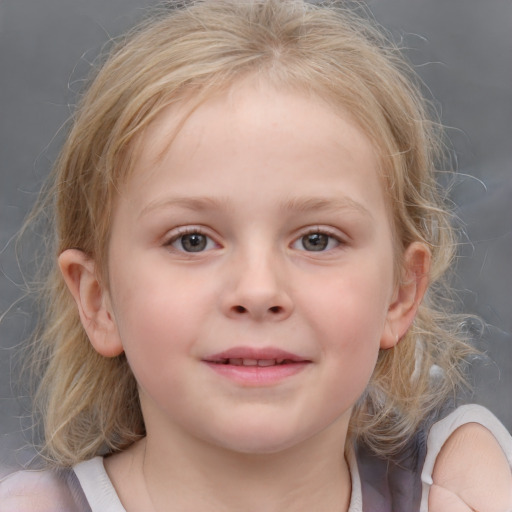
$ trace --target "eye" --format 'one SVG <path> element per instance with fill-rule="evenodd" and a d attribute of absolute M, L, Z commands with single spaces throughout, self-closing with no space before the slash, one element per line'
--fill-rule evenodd
<path fill-rule="evenodd" d="M 318 231 L 314 231 L 302 236 L 293 243 L 292 247 L 295 249 L 313 252 L 320 252 L 329 250 L 338 247 L 342 242 L 330 234 Z"/>
<path fill-rule="evenodd" d="M 180 234 L 172 238 L 166 245 L 168 245 L 179 251 L 191 253 L 210 250 L 216 247 L 217 245 L 210 237 L 198 231 L 193 231 L 182 234 Z"/>

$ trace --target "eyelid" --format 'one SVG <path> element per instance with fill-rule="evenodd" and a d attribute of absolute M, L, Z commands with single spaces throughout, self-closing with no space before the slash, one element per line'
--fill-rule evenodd
<path fill-rule="evenodd" d="M 182 237 L 186 235 L 193 234 L 199 234 L 206 237 L 211 240 L 215 244 L 215 248 L 220 248 L 221 244 L 217 241 L 216 236 L 212 235 L 211 231 L 203 226 L 197 225 L 188 225 L 184 226 L 179 226 L 175 228 L 168 232 L 165 236 L 162 244 L 164 247 L 171 248 L 181 253 L 181 252 L 186 253 L 186 251 L 182 251 L 173 247 L 173 243 L 180 239 Z M 213 248 L 198 252 L 207 252 Z"/>
<path fill-rule="evenodd" d="M 312 226 L 301 229 L 297 237 L 295 238 L 300 238 L 309 234 L 319 233 L 327 235 L 336 239 L 341 243 L 346 243 L 348 236 L 343 234 L 339 229 L 328 226 L 317 225 Z"/>
<path fill-rule="evenodd" d="M 300 231 L 300 233 L 295 237 L 290 245 L 293 249 L 295 244 L 300 242 L 303 237 L 313 234 L 322 234 L 334 239 L 337 243 L 336 247 L 322 251 L 318 251 L 318 253 L 325 253 L 347 244 L 347 236 L 343 235 L 339 230 L 331 227 L 318 225 L 314 226 L 308 227 Z M 306 251 L 306 249 L 300 249 L 301 251 L 308 252 L 316 252 L 314 251 Z"/>

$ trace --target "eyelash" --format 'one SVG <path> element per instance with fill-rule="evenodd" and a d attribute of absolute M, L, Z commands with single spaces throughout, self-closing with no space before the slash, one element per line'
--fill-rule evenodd
<path fill-rule="evenodd" d="M 291 245 L 292 248 L 308 252 L 326 252 L 338 248 L 346 243 L 340 236 L 334 233 L 330 230 L 325 228 L 316 227 L 306 231 L 293 241 Z M 312 235 L 318 235 L 327 237 L 327 245 L 319 250 L 308 250 L 304 247 L 304 243 L 305 239 Z M 297 244 L 302 244 L 301 248 L 294 246 Z M 333 240 L 336 246 L 332 247 L 332 244 Z"/>
<path fill-rule="evenodd" d="M 219 246 L 212 237 L 207 234 L 202 228 L 193 226 L 187 227 L 177 228 L 176 232 L 169 237 L 163 244 L 166 247 L 170 247 L 179 252 L 187 254 L 200 253 L 205 252 Z M 298 237 L 294 239 L 290 246 L 293 249 L 308 252 L 326 252 L 337 248 L 346 243 L 338 235 L 325 228 L 315 227 L 303 233 Z M 204 246 L 199 245 L 198 251 L 190 250 L 186 250 L 184 243 L 185 237 L 189 235 L 197 235 L 204 238 Z M 318 243 L 318 249 L 311 248 L 309 251 L 304 244 L 308 237 L 319 234 L 319 238 L 314 242 L 310 240 L 314 245 Z M 174 246 L 181 240 L 181 247 Z M 327 237 L 327 239 L 323 239 L 320 237 Z M 301 243 L 302 247 L 296 245 Z M 335 243 L 334 247 L 331 245 Z"/>
<path fill-rule="evenodd" d="M 207 247 L 212 244 L 217 247 L 219 246 L 212 237 L 205 232 L 202 228 L 193 226 L 194 227 L 187 227 L 177 228 L 175 233 L 168 237 L 163 245 L 182 253 L 189 254 L 204 252 L 213 248 L 214 247 Z M 189 235 L 197 235 L 205 238 L 206 246 L 196 251 L 191 250 L 187 251 L 183 245 L 185 237 Z M 181 239 L 181 247 L 176 247 L 174 244 L 178 243 Z"/>

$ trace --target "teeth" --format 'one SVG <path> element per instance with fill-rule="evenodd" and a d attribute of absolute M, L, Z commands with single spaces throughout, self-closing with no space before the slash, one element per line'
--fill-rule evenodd
<path fill-rule="evenodd" d="M 267 367 L 276 365 L 288 361 L 282 360 L 269 359 L 267 360 L 262 359 L 260 360 L 243 358 L 234 358 L 227 360 L 225 364 L 238 366 L 254 366 Z"/>
<path fill-rule="evenodd" d="M 227 359 L 222 359 L 215 361 L 218 364 L 240 366 L 251 366 L 268 367 L 276 365 L 288 364 L 292 364 L 295 362 L 293 360 L 280 358 L 278 359 L 261 359 L 239 358 L 231 358 Z"/>
<path fill-rule="evenodd" d="M 275 360 L 258 360 L 258 366 L 263 367 L 273 366 L 277 364 Z"/>

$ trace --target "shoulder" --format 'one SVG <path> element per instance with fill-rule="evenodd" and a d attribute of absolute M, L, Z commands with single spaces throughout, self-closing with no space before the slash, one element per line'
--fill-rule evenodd
<path fill-rule="evenodd" d="M 503 512 L 512 510 L 512 438 L 510 434 L 494 415 L 481 406 L 462 406 L 431 428 L 427 444 L 427 456 L 422 475 L 423 482 L 429 486 L 428 511 L 445 510 L 449 504 L 453 509 L 460 506 L 460 510 L 478 510 L 484 512 Z"/>
<path fill-rule="evenodd" d="M 0 480 L 0 503 L 2 512 L 65 512 L 85 512 L 89 509 L 80 499 L 79 493 L 72 488 L 72 470 L 62 470 L 58 471 L 44 470 L 31 471 L 26 470 L 13 473 Z"/>

